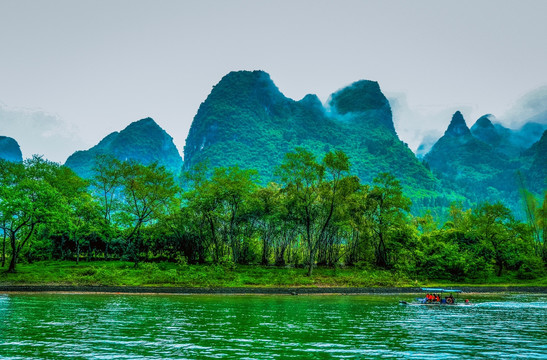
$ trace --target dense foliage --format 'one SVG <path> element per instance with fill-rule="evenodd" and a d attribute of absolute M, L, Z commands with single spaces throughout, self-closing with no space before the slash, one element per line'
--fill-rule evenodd
<path fill-rule="evenodd" d="M 261 184 L 256 170 L 233 167 L 219 167 L 212 169 L 200 164 L 186 173 L 181 186 L 165 168 L 156 164 L 144 165 L 134 162 L 122 162 L 113 157 L 99 156 L 95 160 L 91 182 L 84 181 L 68 168 L 37 157 L 18 163 L 2 162 L 0 168 L 0 227 L 2 236 L 2 267 L 9 263 L 8 271 L 15 272 L 17 263 L 51 259 L 74 260 L 127 260 L 135 264 L 168 261 L 180 264 L 215 264 L 230 267 L 247 264 L 305 267 L 309 276 L 317 265 L 332 267 L 349 266 L 374 270 L 386 269 L 417 278 L 431 278 L 452 280 L 479 279 L 513 272 L 523 279 L 544 276 L 547 251 L 545 239 L 546 201 L 524 192 L 529 216 L 527 224 L 516 220 L 503 204 L 484 202 L 469 210 L 454 202 L 450 208 L 449 221 L 439 224 L 430 212 L 419 218 L 410 214 L 411 200 L 406 196 L 398 179 L 390 173 L 378 173 L 370 184 L 363 183 L 353 174 L 349 157 L 342 151 L 329 151 L 320 159 L 303 147 L 286 154 L 275 171 L 280 183 Z"/>

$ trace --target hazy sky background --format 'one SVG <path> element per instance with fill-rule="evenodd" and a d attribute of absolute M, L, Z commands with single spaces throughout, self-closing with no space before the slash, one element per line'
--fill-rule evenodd
<path fill-rule="evenodd" d="M 439 135 L 445 130 L 454 111 L 461 108 L 469 126 L 483 114 L 492 113 L 507 125 L 519 121 L 524 107 L 521 97 L 547 84 L 547 1 L 405 1 L 259 1 L 166 1 L 116 1 L 0 0 L 0 135 L 12 136 L 20 143 L 24 156 L 39 153 L 52 160 L 63 162 L 74 150 L 90 148 L 110 132 L 121 130 L 131 122 L 150 116 L 173 137 L 181 155 L 189 128 L 199 106 L 222 76 L 233 70 L 266 70 L 284 95 L 298 100 L 308 93 L 315 93 L 325 102 L 334 91 L 360 79 L 377 80 L 385 94 L 393 99 L 396 128 L 401 138 L 415 150 L 423 136 Z M 541 108 L 547 109 L 547 87 L 533 93 Z"/>

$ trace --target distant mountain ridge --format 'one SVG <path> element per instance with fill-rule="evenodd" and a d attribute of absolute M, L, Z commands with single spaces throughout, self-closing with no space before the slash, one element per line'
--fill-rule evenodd
<path fill-rule="evenodd" d="M 446 186 L 465 195 L 474 202 L 483 201 L 504 201 L 515 210 L 519 211 L 519 188 L 523 178 L 529 190 L 540 193 L 546 188 L 545 177 L 547 167 L 545 161 L 547 153 L 545 147 L 545 132 L 538 143 L 528 145 L 526 151 L 523 139 L 533 138 L 540 124 L 528 124 L 516 132 L 491 121 L 496 119 L 491 115 L 485 115 L 478 119 L 472 127 L 468 128 L 459 110 L 454 114 L 446 132 L 433 146 L 431 150 L 425 155 L 424 160 L 435 174 L 441 179 Z"/>
<path fill-rule="evenodd" d="M 22 153 L 19 145 L 17 141 L 10 137 L 4 136 L 0 136 L 0 159 L 1 159 L 13 162 L 22 162 L 23 160 Z"/>
<path fill-rule="evenodd" d="M 166 167 L 166 169 L 175 175 L 179 174 L 183 163 L 182 159 L 175 145 L 171 136 L 164 131 L 152 118 L 146 118 L 132 123 L 123 130 L 119 132 L 115 132 L 108 135 L 99 142 L 96 146 L 84 151 L 77 151 L 68 158 L 65 164 L 79 175 L 85 178 L 93 177 L 92 170 L 96 156 L 102 154 L 110 154 L 122 161 L 129 160 L 135 160 L 146 165 L 155 162 Z"/>

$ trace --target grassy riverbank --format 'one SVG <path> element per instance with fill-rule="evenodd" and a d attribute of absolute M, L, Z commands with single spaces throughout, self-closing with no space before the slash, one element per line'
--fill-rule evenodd
<path fill-rule="evenodd" d="M 285 268 L 258 266 L 179 265 L 172 263 L 142 263 L 136 269 L 131 262 L 111 261 L 82 262 L 78 264 L 68 261 L 44 261 L 31 264 L 19 264 L 15 274 L 9 274 L 0 269 L 0 285 L 61 285 L 84 286 L 92 285 L 107 286 L 151 286 L 174 287 L 345 287 L 401 287 L 459 285 L 486 286 L 547 286 L 547 277 L 530 280 L 519 279 L 513 274 L 506 274 L 500 278 L 496 277 L 464 281 L 458 283 L 442 280 L 414 278 L 405 274 L 388 271 L 359 269 L 355 267 L 339 268 L 315 268 L 312 278 L 306 276 L 306 268 Z"/>

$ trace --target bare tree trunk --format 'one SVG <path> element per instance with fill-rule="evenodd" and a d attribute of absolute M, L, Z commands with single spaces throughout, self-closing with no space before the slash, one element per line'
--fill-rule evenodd
<path fill-rule="evenodd" d="M 310 277 L 311 277 L 313 269 L 314 262 L 315 256 L 315 252 L 313 248 L 311 248 L 310 251 L 309 264 L 307 276 Z"/>
<path fill-rule="evenodd" d="M 12 250 L 11 258 L 9 267 L 7 271 L 9 273 L 14 273 L 15 271 L 16 265 L 16 261 L 18 254 L 15 237 L 15 235 L 11 234 L 10 239 L 11 246 Z"/>
<path fill-rule="evenodd" d="M 263 237 L 263 244 L 262 259 L 261 264 L 264 265 L 268 265 L 269 246 L 269 234 L 268 234 L 264 236 Z"/>
<path fill-rule="evenodd" d="M 78 238 L 76 237 L 75 236 L 77 254 L 76 259 L 76 263 L 79 264 L 80 252 L 80 243 Z"/>
<path fill-rule="evenodd" d="M 286 264 L 284 259 L 286 248 L 287 250 L 287 245 L 284 243 L 279 246 L 279 247 L 276 251 L 275 258 L 276 256 L 275 264 L 278 266 L 283 266 Z"/>
<path fill-rule="evenodd" d="M 546 193 L 543 201 L 541 214 L 542 234 L 542 240 L 543 244 L 542 255 L 544 262 L 547 262 L 547 193 Z"/>
<path fill-rule="evenodd" d="M 12 254 L 9 267 L 7 271 L 9 273 L 13 273 L 15 272 L 16 262 L 16 255 Z"/>
<path fill-rule="evenodd" d="M 88 241 L 88 247 L 87 256 L 87 260 L 85 261 L 89 262 L 90 261 L 91 251 L 91 241 Z"/>
<path fill-rule="evenodd" d="M 3 234 L 3 241 L 2 252 L 1 263 L 2 261 L 1 267 L 4 267 L 5 265 L 6 255 L 5 257 L 6 245 L 6 233 L 4 229 Z"/>
<path fill-rule="evenodd" d="M 376 251 L 376 258 L 377 256 L 376 264 L 380 267 L 385 268 L 388 266 L 387 253 L 385 243 L 383 237 L 383 233 L 379 233 L 379 242 Z"/>

